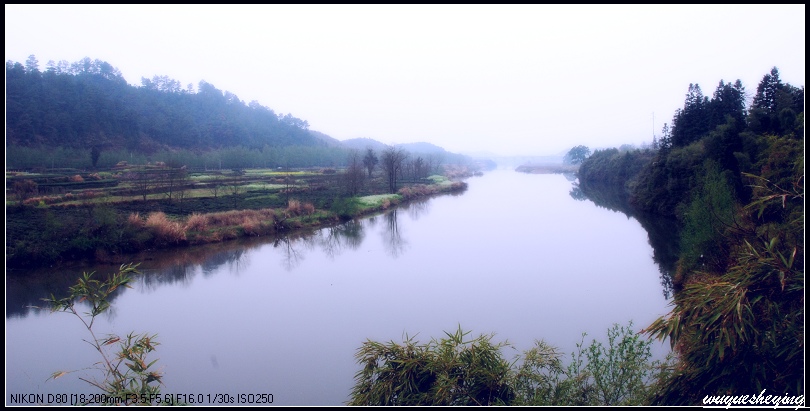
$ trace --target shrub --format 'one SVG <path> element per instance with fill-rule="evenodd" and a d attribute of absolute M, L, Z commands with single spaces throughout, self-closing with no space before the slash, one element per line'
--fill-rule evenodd
<path fill-rule="evenodd" d="M 290 199 L 288 203 L 287 210 L 288 215 L 293 216 L 297 216 L 301 214 L 301 205 L 300 201 L 294 199 Z"/>
<path fill-rule="evenodd" d="M 335 213 L 339 218 L 344 219 L 350 219 L 356 216 L 360 209 L 360 206 L 356 198 L 338 198 L 333 201 L 331 208 L 331 211 Z"/>
<path fill-rule="evenodd" d="M 583 351 L 583 343 L 577 344 L 578 352 L 572 353 L 570 365 L 563 367 L 561 352 L 542 341 L 513 361 L 503 359 L 503 349 L 511 347 L 509 343 L 492 343 L 493 335 L 482 335 L 472 340 L 460 327 L 454 334 L 445 332 L 445 338 L 420 345 L 410 337 L 401 344 L 366 341 L 354 355 L 361 368 L 356 374 L 349 405 L 444 405 L 640 405 L 650 398 L 652 388 L 669 364 L 651 360 L 650 340 L 643 340 L 633 332 L 631 323 L 626 328 L 615 324 L 608 331 L 607 345 L 595 340 Z"/>
<path fill-rule="evenodd" d="M 763 390 L 795 394 L 804 392 L 804 323 L 805 319 L 804 280 L 804 205 L 803 170 L 797 170 L 792 190 L 778 186 L 761 177 L 755 179 L 753 199 L 739 214 L 741 228 L 728 242 L 729 264 L 722 272 L 713 272 L 709 266 L 684 270 L 691 280 L 675 295 L 672 312 L 654 322 L 646 332 L 661 339 L 668 339 L 679 355 L 678 370 L 663 381 L 654 403 L 670 405 L 691 405 L 699 403 L 704 396 L 748 392 L 759 393 Z M 798 214 L 787 214 L 782 221 L 767 221 L 763 215 L 764 210 L 774 207 L 787 210 L 795 207 Z"/>
<path fill-rule="evenodd" d="M 510 364 L 501 357 L 500 349 L 507 344 L 491 344 L 492 336 L 483 336 L 473 339 L 467 339 L 468 332 L 464 332 L 459 328 L 454 334 L 446 333 L 447 337 L 440 340 L 432 339 L 428 344 L 418 345 L 412 338 L 407 338 L 402 345 L 392 342 L 385 344 L 368 341 L 356 353 L 357 361 L 364 367 L 356 374 L 356 384 L 352 391 L 350 405 L 411 405 L 505 405 L 511 403 L 515 394 L 507 382 Z"/>
<path fill-rule="evenodd" d="M 137 228 L 141 228 L 145 226 L 145 222 L 144 221 L 141 217 L 139 213 L 135 212 L 137 213 L 131 213 L 128 217 L 127 222 L 132 226 Z"/>
<path fill-rule="evenodd" d="M 699 185 L 693 190 L 693 197 L 684 214 L 684 227 L 680 239 L 681 261 L 684 270 L 702 269 L 707 266 L 714 271 L 721 271 L 725 269 L 729 252 L 728 247 L 727 232 L 736 225 L 734 216 L 735 212 L 735 198 L 732 186 L 716 164 L 708 159 L 700 173 Z"/>
<path fill-rule="evenodd" d="M 102 381 L 80 378 L 98 388 L 117 405 L 147 405 L 159 397 L 163 374 L 153 369 L 155 361 L 147 362 L 147 357 L 157 346 L 155 335 L 131 333 L 122 338 L 112 334 L 98 338 L 93 328 L 95 317 L 104 313 L 110 308 L 110 296 L 119 288 L 129 287 L 132 275 L 137 273 L 137 265 L 121 265 L 119 272 L 102 282 L 93 278 L 94 273 L 85 273 L 70 290 L 70 296 L 60 299 L 53 296 L 43 300 L 48 303 L 52 312 L 67 312 L 79 318 L 87 329 L 91 337 L 87 342 L 100 354 L 101 360 L 96 364 L 104 376 Z M 90 311 L 82 314 L 77 309 L 76 305 L 83 302 L 90 305 Z M 52 374 L 51 379 L 57 379 L 69 373 L 65 371 L 59 371 Z M 109 352 L 109 346 L 117 343 L 120 348 L 116 354 Z"/>
<path fill-rule="evenodd" d="M 193 213 L 186 221 L 186 231 L 204 231 L 208 226 L 208 216 L 197 213 Z"/>

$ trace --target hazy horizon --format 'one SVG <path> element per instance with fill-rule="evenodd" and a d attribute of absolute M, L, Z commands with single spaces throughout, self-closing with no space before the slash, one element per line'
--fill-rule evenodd
<path fill-rule="evenodd" d="M 309 123 L 311 129 L 341 140 L 367 137 L 387 144 L 427 142 L 456 153 L 489 152 L 496 156 L 555 155 L 579 144 L 597 148 L 649 144 L 682 105 L 690 83 L 699 84 L 705 96 L 711 96 L 720 81 L 742 81 L 750 100 L 763 76 L 776 66 L 784 83 L 804 87 L 804 5 L 241 5 L 5 5 L 6 60 L 24 63 L 30 54 L 36 56 L 41 71 L 49 61 L 76 62 L 86 57 L 105 61 L 118 68 L 129 84 L 141 85 L 141 79 L 164 75 L 195 88 L 203 80 L 247 103 L 254 100 L 280 114 L 288 113 Z"/>

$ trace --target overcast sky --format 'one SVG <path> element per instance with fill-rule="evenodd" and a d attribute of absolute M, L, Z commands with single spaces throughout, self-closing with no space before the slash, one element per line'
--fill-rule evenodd
<path fill-rule="evenodd" d="M 245 103 L 255 100 L 279 113 L 289 113 L 310 123 L 310 128 L 341 140 L 366 136 L 386 143 L 431 142 L 454 152 L 488 151 L 500 155 L 553 155 L 580 144 L 595 148 L 648 143 L 683 105 L 689 83 L 697 83 L 709 97 L 720 82 L 740 79 L 751 97 L 762 77 L 776 65 L 783 81 L 801 88 L 805 78 L 805 5 L 502 5 L 188 5 L 5 5 L 6 61 L 23 62 L 35 54 L 43 71 L 48 60 L 74 62 L 86 57 L 103 60 L 118 68 L 130 84 L 141 85 L 141 78 L 164 74 L 186 85 L 204 81 L 238 96 Z"/>

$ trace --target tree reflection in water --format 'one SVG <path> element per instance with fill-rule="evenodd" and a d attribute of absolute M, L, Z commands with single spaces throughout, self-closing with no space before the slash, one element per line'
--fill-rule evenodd
<path fill-rule="evenodd" d="M 672 278 L 675 272 L 679 251 L 679 226 L 676 220 L 651 214 L 634 209 L 628 200 L 628 194 L 622 190 L 606 184 L 584 184 L 575 181 L 569 194 L 574 199 L 579 201 L 590 200 L 598 207 L 625 214 L 629 218 L 633 218 L 638 221 L 648 234 L 648 242 L 653 249 L 653 260 L 658 266 L 664 298 L 668 299 L 672 296 L 673 288 Z"/>
<path fill-rule="evenodd" d="M 321 247 L 324 252 L 330 259 L 334 259 L 342 250 L 345 247 L 355 250 L 361 245 L 365 235 L 363 222 L 352 220 L 337 226 L 325 228 L 318 232 L 317 242 Z"/>
<path fill-rule="evenodd" d="M 398 222 L 398 209 L 395 209 L 383 215 L 386 223 L 385 229 L 382 233 L 383 237 L 383 242 L 388 252 L 392 257 L 397 258 L 404 253 L 407 247 L 407 242 L 400 233 Z"/>
<path fill-rule="evenodd" d="M 276 239 L 273 244 L 274 248 L 280 249 L 282 253 L 282 265 L 287 271 L 291 271 L 299 265 L 303 261 L 304 257 L 299 248 L 296 248 L 296 240 L 292 239 L 288 236 L 284 236 Z"/>

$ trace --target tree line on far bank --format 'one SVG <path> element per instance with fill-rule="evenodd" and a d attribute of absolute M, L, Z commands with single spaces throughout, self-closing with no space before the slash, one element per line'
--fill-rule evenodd
<path fill-rule="evenodd" d="M 647 328 L 648 334 L 669 339 L 680 360 L 653 402 L 668 405 L 699 404 L 702 396 L 763 391 L 803 395 L 804 317 L 804 88 L 782 83 L 775 67 L 760 81 L 750 107 L 746 107 L 745 90 L 739 80 L 733 83 L 720 82 L 711 98 L 703 95 L 698 84 L 690 84 L 683 108 L 675 112 L 671 126 L 667 124 L 648 150 L 597 150 L 583 161 L 578 172 L 578 189 L 586 195 L 607 190 L 621 192 L 633 209 L 678 220 L 678 260 L 671 278 L 675 288 L 673 311 Z"/>
<path fill-rule="evenodd" d="M 255 101 L 246 104 L 230 92 L 218 90 L 214 85 L 201 80 L 196 89 L 192 86 L 182 87 L 179 82 L 162 75 L 143 80 L 140 87 L 130 86 L 118 70 L 107 62 L 86 58 L 77 62 L 48 62 L 46 71 L 40 71 L 37 59 L 33 55 L 24 63 L 6 61 L 6 145 L 18 145 L 27 147 L 54 146 L 104 151 L 114 149 L 150 154 L 169 147 L 177 149 L 202 150 L 242 146 L 248 149 L 260 150 L 267 146 L 276 147 L 295 145 L 311 147 L 328 145 L 308 130 L 308 123 L 289 114 L 279 114 Z"/>

